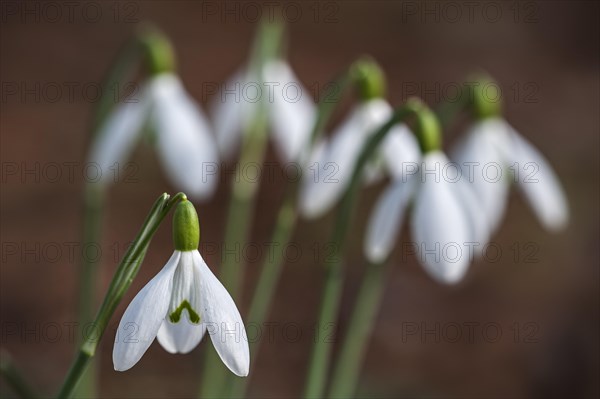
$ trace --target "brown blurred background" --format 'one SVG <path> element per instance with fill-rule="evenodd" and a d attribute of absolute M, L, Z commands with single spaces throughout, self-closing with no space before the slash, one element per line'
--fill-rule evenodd
<path fill-rule="evenodd" d="M 42 2 L 2 1 L 0 37 L 2 187 L 1 192 L 1 347 L 9 351 L 40 392 L 54 393 L 66 372 L 74 351 L 74 340 L 82 333 L 75 323 L 82 185 L 81 172 L 94 104 L 83 89 L 99 84 L 119 49 L 142 21 L 152 21 L 170 37 L 177 50 L 178 70 L 188 91 L 206 108 L 212 98 L 202 84 L 224 81 L 245 62 L 257 23 L 256 12 L 282 14 L 289 22 L 289 60 L 300 79 L 314 93 L 359 55 L 371 54 L 383 67 L 389 78 L 389 100 L 396 105 L 410 95 L 420 95 L 432 106 L 444 100 L 444 91 L 479 67 L 489 71 L 502 85 L 507 119 L 548 157 L 564 183 L 573 217 L 567 231 L 554 235 L 544 231 L 518 193 L 512 194 L 504 225 L 493 239 L 503 252 L 498 262 L 479 261 L 472 266 L 465 281 L 456 287 L 443 287 L 431 281 L 412 256 L 404 256 L 400 242 L 393 256 L 394 265 L 360 380 L 359 397 L 514 398 L 553 397 L 598 397 L 599 345 L 599 249 L 599 7 L 597 2 L 558 1 L 538 2 L 349 1 L 303 2 L 180 1 L 88 2 L 75 7 L 53 1 L 61 16 Z M 287 263 L 269 321 L 273 323 L 271 341 L 263 325 L 262 349 L 251 373 L 251 397 L 294 397 L 301 394 L 323 276 L 314 257 L 325 257 L 332 213 L 317 222 L 301 221 L 293 241 L 303 250 L 297 261 Z M 193 397 L 199 382 L 205 342 L 187 356 L 171 356 L 155 343 L 136 367 L 124 374 L 113 371 L 111 356 L 113 333 L 127 303 L 172 253 L 168 220 L 156 235 L 141 272 L 122 302 L 101 345 L 101 397 Z M 119 259 L 155 198 L 164 191 L 173 192 L 150 145 L 141 145 L 131 160 L 141 166 L 135 181 L 111 187 L 101 255 L 100 289 L 103 293 Z M 364 191 L 348 246 L 348 276 L 338 328 L 343 334 L 363 271 L 362 240 L 366 219 L 383 183 Z M 266 250 L 275 210 L 281 199 L 283 178 L 274 165 L 275 177 L 263 180 L 251 241 Z M 198 205 L 204 239 L 219 246 L 223 234 L 230 176 L 224 176 L 213 199 Z M 248 255 L 245 299 L 250 297 L 260 262 L 254 253 Z M 213 270 L 218 270 L 220 253 L 208 249 L 204 255 Z M 460 122 L 447 132 L 448 145 L 460 134 Z M 75 163 L 76 178 L 68 180 L 66 163 Z M 55 182 L 49 165 L 58 165 L 63 176 Z M 2 381 L 0 391 L 3 397 L 14 395 Z M 248 300 L 238 301 L 243 314 L 247 310 Z M 278 161 L 271 148 L 267 161 Z M 55 99 L 53 84 L 63 92 Z M 103 95 L 114 95 L 114 89 L 105 89 Z M 458 330 L 463 336 L 452 343 Z M 410 239 L 405 228 L 402 241 Z"/>

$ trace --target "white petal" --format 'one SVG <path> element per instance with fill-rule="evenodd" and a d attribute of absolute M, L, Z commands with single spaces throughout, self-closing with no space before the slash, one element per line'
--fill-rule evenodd
<path fill-rule="evenodd" d="M 216 145 L 210 131 L 208 122 L 196 103 L 186 94 L 180 82 L 174 75 L 164 74 L 154 78 L 153 86 L 153 97 L 154 101 L 153 118 L 156 125 L 158 136 L 158 150 L 169 178 L 192 198 L 207 199 L 214 191 L 218 178 L 218 158 Z"/>
<path fill-rule="evenodd" d="M 183 318 L 177 323 L 173 323 L 167 319 L 162 323 L 157 336 L 158 341 L 164 349 L 170 353 L 188 353 L 196 347 L 202 339 L 206 330 L 206 324 L 203 323 L 197 324 L 190 322 L 187 318 Z"/>
<path fill-rule="evenodd" d="M 142 95 L 138 103 L 122 103 L 117 105 L 98 132 L 91 148 L 88 161 L 91 163 L 97 163 L 102 174 L 100 180 L 102 182 L 108 182 L 114 176 L 114 172 L 110 169 L 116 167 L 122 170 L 123 164 L 140 136 L 140 132 L 146 119 L 148 110 L 148 102 L 145 95 Z"/>
<path fill-rule="evenodd" d="M 300 196 L 300 209 L 305 217 L 314 218 L 321 216 L 331 208 L 340 198 L 344 193 L 350 181 L 358 157 L 368 137 L 384 122 L 391 111 L 388 104 L 381 100 L 372 100 L 354 108 L 349 117 L 333 134 L 331 140 L 324 148 L 318 147 L 315 151 L 319 152 L 320 157 L 312 156 L 312 162 L 308 165 L 309 173 L 304 173 Z"/>
<path fill-rule="evenodd" d="M 399 179 L 389 186 L 379 199 L 369 220 L 365 242 L 365 253 L 368 260 L 375 263 L 381 262 L 385 260 L 392 250 L 397 240 L 398 233 L 403 222 L 406 209 L 412 197 L 415 187 L 416 179 L 414 176 L 405 180 Z"/>
<path fill-rule="evenodd" d="M 200 285 L 202 305 L 202 314 L 203 322 L 207 324 L 207 329 L 214 346 L 224 364 L 235 374 L 239 376 L 248 376 L 250 357 L 247 337 L 244 325 L 239 312 L 230 294 L 210 270 L 202 258 L 198 251 L 193 251 L 194 257 L 194 265 L 197 269 L 200 276 Z"/>
<path fill-rule="evenodd" d="M 488 223 L 488 219 L 485 214 L 481 205 L 478 201 L 476 196 L 471 187 L 466 180 L 462 179 L 452 183 L 452 187 L 458 198 L 463 211 L 467 218 L 469 226 L 469 242 L 473 245 L 475 257 L 483 254 L 482 250 L 488 242 L 490 237 L 490 229 Z"/>
<path fill-rule="evenodd" d="M 119 324 L 113 352 L 113 362 L 115 370 L 124 371 L 134 366 L 141 358 L 155 338 L 168 310 L 171 293 L 171 287 L 172 279 L 180 258 L 180 251 L 175 251 L 165 266 L 135 297 L 126 310 Z"/>
<path fill-rule="evenodd" d="M 204 334 L 206 327 L 201 320 L 195 320 L 191 317 L 189 309 L 180 310 L 178 321 L 172 322 L 171 317 L 184 301 L 188 303 L 195 315 L 199 317 L 201 313 L 200 277 L 194 266 L 194 258 L 193 251 L 182 251 L 178 266 L 173 277 L 172 290 L 169 308 L 165 322 L 162 324 L 157 337 L 160 344 L 170 353 L 188 353 L 198 345 Z"/>
<path fill-rule="evenodd" d="M 286 162 L 296 162 L 307 147 L 314 126 L 316 114 L 316 108 L 308 90 L 295 75 L 287 63 L 280 61 L 272 61 L 265 66 L 264 77 L 265 83 L 273 87 L 273 98 L 268 98 L 269 117 L 272 128 L 274 142 L 282 160 Z"/>
<path fill-rule="evenodd" d="M 217 145 L 220 153 L 224 159 L 229 160 L 239 147 L 244 129 L 251 120 L 257 109 L 257 104 L 249 101 L 255 98 L 252 93 L 248 92 L 244 89 L 248 83 L 253 84 L 257 82 L 250 82 L 245 72 L 238 72 L 222 86 L 220 91 L 213 101 L 211 108 L 212 121 L 215 132 Z"/>
<path fill-rule="evenodd" d="M 546 158 L 530 143 L 513 129 L 509 129 L 512 151 L 506 154 L 510 157 L 508 160 L 510 165 L 518 165 L 520 175 L 517 179 L 518 185 L 532 209 L 544 227 L 550 230 L 556 231 L 565 227 L 569 218 L 569 212 L 566 197 L 558 178 Z"/>
<path fill-rule="evenodd" d="M 385 159 L 387 166 L 393 178 L 401 178 L 407 173 L 417 168 L 421 158 L 420 148 L 417 140 L 415 136 L 405 124 L 400 124 L 393 127 L 386 137 L 381 145 L 381 150 Z"/>
<path fill-rule="evenodd" d="M 415 242 L 417 255 L 424 267 L 434 279 L 440 282 L 450 284 L 460 281 L 466 272 L 470 261 L 470 255 L 465 245 L 469 240 L 469 228 L 467 218 L 450 183 L 440 175 L 422 174 L 420 190 L 415 198 L 411 222 L 412 235 Z M 427 153 L 424 157 L 423 164 L 425 169 L 431 171 L 435 169 L 441 170 L 448 161 L 444 154 L 438 151 Z"/>
<path fill-rule="evenodd" d="M 497 140 L 498 136 L 503 134 L 504 126 L 499 120 L 489 119 L 473 125 L 471 129 L 453 150 L 453 159 L 462 167 L 462 179 L 468 182 L 482 208 L 487 219 L 490 232 L 496 231 L 503 218 L 508 200 L 509 180 L 501 154 L 502 150 Z"/>

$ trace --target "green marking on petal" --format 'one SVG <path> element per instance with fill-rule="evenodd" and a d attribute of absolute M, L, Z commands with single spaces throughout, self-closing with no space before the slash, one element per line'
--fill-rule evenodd
<path fill-rule="evenodd" d="M 177 307 L 177 309 L 169 315 L 169 318 L 172 323 L 178 323 L 181 318 L 181 314 L 184 309 L 188 311 L 189 318 L 192 323 L 197 324 L 200 322 L 200 316 L 192 308 L 190 304 L 186 299 Z"/>

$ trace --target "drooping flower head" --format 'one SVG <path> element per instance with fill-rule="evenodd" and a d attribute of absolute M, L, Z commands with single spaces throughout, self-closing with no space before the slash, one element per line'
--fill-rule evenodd
<path fill-rule="evenodd" d="M 119 324 L 113 352 L 113 361 L 115 370 L 124 371 L 134 366 L 156 338 L 162 347 L 170 353 L 188 353 L 196 347 L 207 331 L 216 350 L 224 364 L 234 373 L 239 376 L 247 376 L 249 371 L 249 353 L 248 342 L 244 325 L 235 303 L 225 288 L 210 270 L 197 249 L 200 236 L 197 214 L 191 202 L 184 200 L 177 205 L 173 222 L 173 239 L 175 251 L 164 267 L 135 297 L 126 310 Z"/>
<path fill-rule="evenodd" d="M 350 182 L 354 166 L 361 150 L 371 135 L 392 116 L 392 108 L 383 97 L 385 93 L 385 74 L 373 60 L 366 58 L 360 60 L 354 65 L 352 78 L 358 89 L 360 97 L 360 103 L 352 109 L 347 118 L 333 133 L 330 139 L 317 143 L 307 163 L 307 169 L 303 175 L 299 206 L 303 215 L 310 218 L 319 217 L 329 210 L 342 196 Z M 384 140 L 374 160 L 365 168 L 364 181 L 368 183 L 377 180 L 385 168 L 394 178 L 404 175 L 406 165 L 417 162 L 421 157 L 417 142 L 408 127 L 402 123 L 393 127 Z"/>
<path fill-rule="evenodd" d="M 471 107 L 476 120 L 465 135 L 452 150 L 452 157 L 463 169 L 463 175 L 476 196 L 483 209 L 492 232 L 497 230 L 503 218 L 508 200 L 508 192 L 511 182 L 516 183 L 540 222 L 546 229 L 554 231 L 562 229 L 568 223 L 569 213 L 566 197 L 559 180 L 546 158 L 527 140 L 522 136 L 507 122 L 501 117 L 501 106 L 499 97 L 488 94 L 489 88 L 498 85 L 485 75 L 477 79 L 477 85 L 473 88 Z"/>
<path fill-rule="evenodd" d="M 371 262 L 379 263 L 384 261 L 390 254 L 398 238 L 399 231 L 407 212 L 411 210 L 410 225 L 413 242 L 413 251 L 428 273 L 437 281 L 450 284 L 460 281 L 464 275 L 471 260 L 468 243 L 472 242 L 477 234 L 482 234 L 478 222 L 481 218 L 480 209 L 471 201 L 465 201 L 469 194 L 459 182 L 450 180 L 443 171 L 451 164 L 441 148 L 441 133 L 436 117 L 431 111 L 424 107 L 417 115 L 416 132 L 423 155 L 422 160 L 414 170 L 404 176 L 394 179 L 378 201 L 370 218 L 365 239 L 364 249 L 367 257 Z"/>
<path fill-rule="evenodd" d="M 115 107 L 101 126 L 90 151 L 89 162 L 97 163 L 102 173 L 100 181 L 106 185 L 114 176 L 114 168 L 122 168 L 145 129 L 155 136 L 155 145 L 168 177 L 174 184 L 190 194 L 192 198 L 205 199 L 211 196 L 215 189 L 217 180 L 218 153 L 209 123 L 197 104 L 186 92 L 181 81 L 174 71 L 172 49 L 164 37 L 154 33 L 144 38 L 143 43 L 147 56 L 151 77 L 140 86 L 139 97 L 126 99 Z"/>

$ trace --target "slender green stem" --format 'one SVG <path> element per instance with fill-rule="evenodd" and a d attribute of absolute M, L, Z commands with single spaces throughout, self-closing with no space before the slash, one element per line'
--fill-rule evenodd
<path fill-rule="evenodd" d="M 253 176 L 247 176 L 247 165 L 262 165 L 268 141 L 267 128 L 268 118 L 265 101 L 260 101 L 257 105 L 257 113 L 244 133 L 240 159 L 237 172 L 232 184 L 232 196 L 229 207 L 224 242 L 224 252 L 220 274 L 221 280 L 234 299 L 239 297 L 244 279 L 245 269 L 244 265 L 240 265 L 239 254 L 248 237 L 255 208 L 255 199 L 258 189 L 258 185 Z M 258 82 L 262 82 L 262 71 L 267 61 L 275 57 L 280 49 L 282 28 L 279 24 L 262 24 L 254 46 L 248 69 Z M 205 361 L 204 374 L 199 393 L 201 398 L 222 396 L 228 374 L 227 370 L 220 360 L 213 347 L 207 349 Z"/>
<path fill-rule="evenodd" d="M 346 330 L 346 335 L 342 345 L 341 350 L 334 368 L 329 397 L 334 398 L 345 398 L 352 397 L 357 386 L 360 369 L 368 342 L 370 336 L 373 330 L 374 324 L 384 291 L 385 281 L 385 264 L 369 264 L 359 292 L 349 325 Z"/>
<path fill-rule="evenodd" d="M 393 126 L 410 115 L 417 115 L 424 105 L 418 100 L 410 98 L 404 106 L 395 111 L 391 118 L 372 136 L 363 148 L 355 165 L 352 178 L 340 205 L 331 239 L 331 242 L 335 244 L 335 254 L 325 262 L 325 280 L 321 305 L 317 327 L 317 336 L 313 347 L 304 394 L 306 398 L 323 398 L 332 349 L 332 345 L 320 336 L 321 329 L 329 329 L 333 326 L 339 311 L 343 281 L 343 270 L 341 257 L 343 250 L 358 191 L 363 169 L 379 145 Z"/>
<path fill-rule="evenodd" d="M 276 244 L 278 249 L 274 252 L 273 256 L 268 256 L 264 260 L 258 282 L 256 286 L 248 315 L 247 322 L 259 327 L 263 325 L 266 318 L 276 290 L 284 262 L 284 251 L 279 249 L 286 247 L 292 236 L 297 222 L 297 204 L 299 181 L 287 186 L 284 199 L 278 213 L 270 242 Z M 348 86 L 349 80 L 347 70 L 342 76 L 335 80 L 328 91 L 319 102 L 315 123 L 311 132 L 307 150 L 311 149 L 313 145 L 320 137 L 335 107 L 339 102 L 339 98 L 334 98 L 334 95 L 341 96 Z M 229 381 L 225 386 L 229 388 L 227 396 L 236 398 L 244 395 L 250 378 L 236 378 L 230 375 Z M 254 363 L 260 346 L 260 340 L 250 342 L 251 364 Z"/>
<path fill-rule="evenodd" d="M 96 350 L 98 344 L 117 306 L 132 282 L 140 267 L 152 237 L 170 210 L 181 200 L 187 197 L 181 192 L 171 198 L 165 193 L 159 197 L 155 203 L 132 244 L 128 249 L 117 269 L 105 296 L 104 300 L 95 318 L 93 334 L 86 336 L 69 371 L 57 396 L 59 399 L 71 397 Z"/>
<path fill-rule="evenodd" d="M 19 397 L 26 399 L 36 399 L 38 396 L 29 385 L 14 364 L 11 356 L 6 351 L 0 351 L 0 373 L 8 384 Z"/>
<path fill-rule="evenodd" d="M 86 186 L 84 196 L 83 244 L 96 244 L 100 242 L 102 233 L 102 222 L 105 198 L 105 186 L 100 184 L 88 183 Z M 79 312 L 78 321 L 81 326 L 85 325 L 93 320 L 93 313 L 96 307 L 95 301 L 96 293 L 97 270 L 99 263 L 98 259 L 83 255 L 80 272 L 79 301 Z M 83 376 L 77 390 L 77 397 L 94 397 L 96 392 L 97 380 L 97 370 L 95 363 L 92 362 Z"/>

